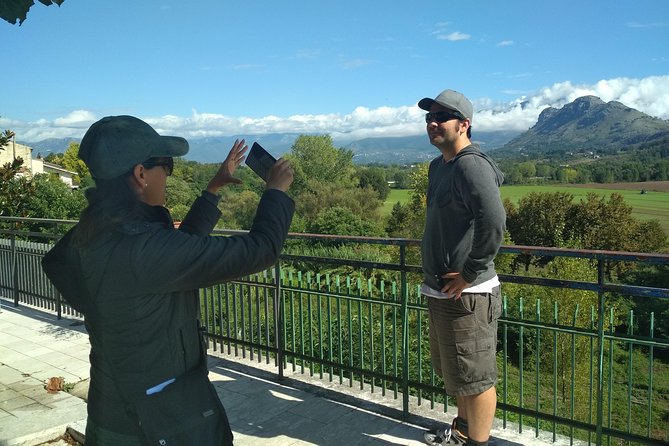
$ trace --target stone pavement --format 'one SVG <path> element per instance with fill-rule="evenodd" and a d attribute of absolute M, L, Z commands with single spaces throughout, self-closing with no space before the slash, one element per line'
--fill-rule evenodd
<path fill-rule="evenodd" d="M 12 308 L 3 303 L 0 315 L 0 446 L 33 445 L 52 439 L 63 433 L 68 425 L 86 419 L 86 405 L 85 401 L 66 392 L 48 393 L 45 389 L 46 380 L 53 377 L 63 377 L 66 385 L 72 385 L 88 378 L 89 373 L 88 350 L 88 337 L 80 322 L 66 319 L 57 320 L 54 316 L 24 307 Z"/>
<path fill-rule="evenodd" d="M 255 362 L 227 358 L 214 352 L 209 358 L 210 375 L 225 406 L 234 432 L 236 446 L 274 445 L 278 446 L 403 445 L 420 446 L 425 427 L 450 420 L 453 416 L 430 410 L 430 416 L 414 415 L 410 424 L 382 414 L 393 414 L 393 409 L 374 401 L 374 396 L 352 388 L 345 394 L 341 387 L 326 388 L 304 381 L 303 375 L 297 380 L 288 375 L 280 385 L 269 367 L 265 370 Z M 88 337 L 80 321 L 65 318 L 58 320 L 54 315 L 25 307 L 13 308 L 3 299 L 0 311 L 0 446 L 32 446 L 44 444 L 64 434 L 67 428 L 80 438 L 85 428 L 86 412 L 85 393 L 88 376 Z M 569 444 L 562 440 L 557 443 L 535 438 L 532 432 L 525 431 L 521 436 L 511 429 L 494 429 L 495 444 L 499 446 Z M 47 379 L 63 376 L 66 388 L 78 384 L 72 392 L 81 398 L 65 391 L 49 393 L 44 389 Z M 395 415 L 402 413 L 395 408 Z"/>

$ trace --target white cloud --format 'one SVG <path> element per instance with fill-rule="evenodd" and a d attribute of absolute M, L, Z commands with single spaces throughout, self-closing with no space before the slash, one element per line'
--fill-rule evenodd
<path fill-rule="evenodd" d="M 437 39 L 440 40 L 458 41 L 463 40 L 467 40 L 471 38 L 471 35 L 457 31 L 447 34 L 441 34 L 437 35 Z"/>
<path fill-rule="evenodd" d="M 67 116 L 60 118 L 54 119 L 54 125 L 61 127 L 86 128 L 96 120 L 95 115 L 88 111 L 84 110 L 77 110 L 70 112 Z"/>
<path fill-rule="evenodd" d="M 247 116 L 237 117 L 193 110 L 191 115 L 186 117 L 171 115 L 142 117 L 161 133 L 179 135 L 189 138 L 243 134 L 290 133 L 329 133 L 337 141 L 343 142 L 374 136 L 404 136 L 424 133 L 423 111 L 414 104 L 397 107 L 385 107 L 371 108 L 360 106 L 348 113 L 312 114 L 255 117 Z M 559 108 L 579 97 L 586 95 L 596 95 L 606 102 L 614 100 L 658 118 L 669 119 L 669 75 L 648 77 L 643 79 L 621 78 L 602 80 L 594 84 L 573 84 L 568 81 L 557 83 L 530 94 L 523 95 L 512 101 L 503 103 L 484 98 L 473 98 L 475 112 L 473 126 L 475 131 L 514 130 L 523 131 L 534 125 L 541 111 L 548 107 Z M 52 120 L 42 119 L 30 122 L 0 116 L 0 129 L 10 129 L 16 131 L 18 141 L 34 142 L 49 138 L 82 137 L 87 127 L 99 117 L 86 110 L 76 110 L 63 117 Z"/>
<path fill-rule="evenodd" d="M 515 42 L 512 40 L 505 40 L 497 43 L 496 46 L 501 47 L 510 46 L 514 45 Z"/>

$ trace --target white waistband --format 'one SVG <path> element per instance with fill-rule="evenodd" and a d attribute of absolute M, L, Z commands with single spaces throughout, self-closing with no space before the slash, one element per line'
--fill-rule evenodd
<path fill-rule="evenodd" d="M 486 281 L 474 286 L 464 289 L 462 293 L 488 293 L 492 292 L 493 288 L 500 285 L 499 277 L 496 274 L 494 277 Z M 420 292 L 424 295 L 431 297 L 442 299 L 447 299 L 452 297 L 449 295 L 433 289 L 426 284 L 422 284 Z"/>

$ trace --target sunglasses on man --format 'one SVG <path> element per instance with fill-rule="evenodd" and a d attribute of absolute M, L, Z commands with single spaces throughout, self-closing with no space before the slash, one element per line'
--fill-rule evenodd
<path fill-rule="evenodd" d="M 167 176 L 172 175 L 174 167 L 174 161 L 171 157 L 169 158 L 150 159 L 142 163 L 145 168 L 149 169 L 160 166 L 165 170 Z"/>
<path fill-rule="evenodd" d="M 457 113 L 444 111 L 440 111 L 438 112 L 430 112 L 425 114 L 425 120 L 428 124 L 432 122 L 443 123 L 453 119 L 464 120 L 465 118 L 461 115 Z"/>

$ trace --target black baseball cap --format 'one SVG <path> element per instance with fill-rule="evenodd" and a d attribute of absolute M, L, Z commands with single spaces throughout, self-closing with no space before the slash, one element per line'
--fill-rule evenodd
<path fill-rule="evenodd" d="M 173 157 L 185 155 L 189 149 L 188 143 L 184 138 L 173 136 L 161 136 L 150 125 L 138 118 L 132 116 L 123 115 L 104 117 L 90 126 L 80 144 L 78 155 L 86 164 L 94 179 L 110 179 L 118 177 L 130 171 L 134 166 L 154 157 Z"/>

